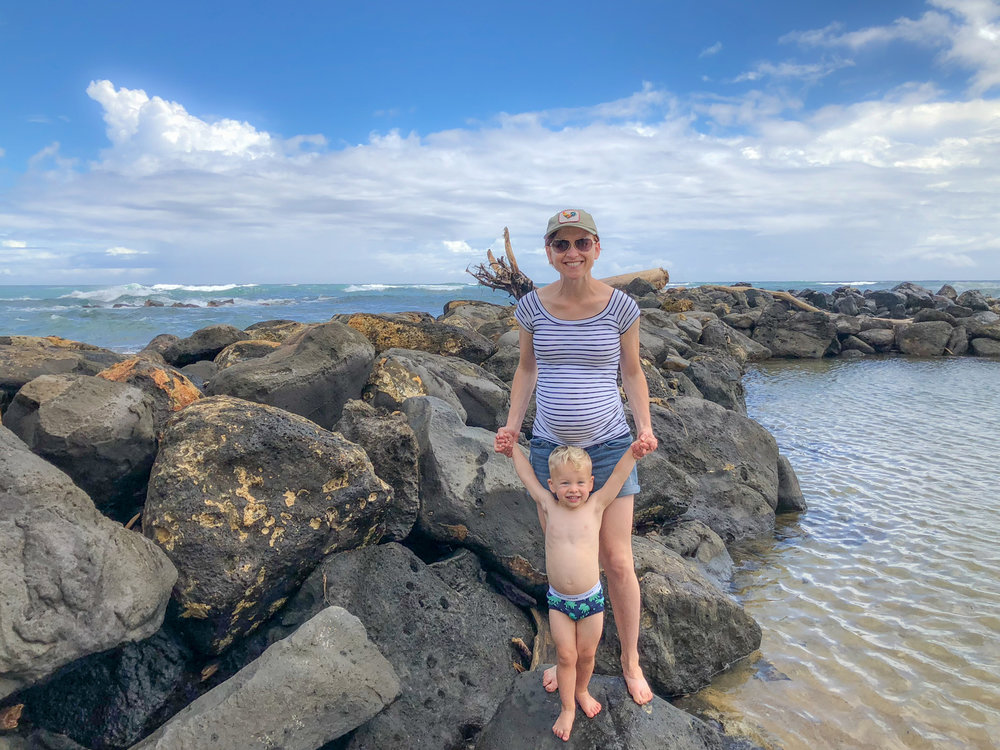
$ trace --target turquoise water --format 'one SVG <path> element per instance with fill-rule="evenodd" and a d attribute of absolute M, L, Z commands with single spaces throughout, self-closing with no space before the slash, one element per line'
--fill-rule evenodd
<path fill-rule="evenodd" d="M 746 377 L 748 412 L 772 432 L 795 468 L 810 507 L 807 512 L 782 520 L 776 537 L 738 548 L 735 591 L 765 632 L 760 654 L 721 678 L 700 696 L 736 725 L 788 750 L 917 748 L 990 750 L 1000 739 L 1000 473 L 997 468 L 1000 403 L 1000 361 L 969 358 L 872 358 L 860 360 L 774 361 L 755 367 Z"/>
<path fill-rule="evenodd" d="M 411 285 L 354 284 L 260 284 L 232 285 L 125 284 L 101 286 L 30 286 L 0 285 L 0 335 L 57 336 L 125 352 L 138 351 L 159 333 L 171 333 L 183 337 L 207 325 L 223 323 L 242 328 L 263 320 L 288 319 L 304 322 L 321 322 L 338 313 L 420 311 L 440 315 L 446 302 L 455 299 L 477 299 L 505 305 L 514 301 L 507 294 L 488 289 L 473 282 Z M 754 282 L 758 286 L 769 289 L 814 289 L 828 291 L 848 283 L 862 290 L 890 288 L 899 281 L 786 281 Z M 992 296 L 1000 296 L 1000 281 L 951 281 L 958 292 L 977 288 Z M 918 282 L 936 292 L 945 281 Z M 696 286 L 702 282 L 693 283 L 670 286 Z M 147 302 L 164 305 L 149 308 Z M 172 307 L 175 303 L 193 307 Z M 222 306 L 208 306 L 211 301 Z"/>

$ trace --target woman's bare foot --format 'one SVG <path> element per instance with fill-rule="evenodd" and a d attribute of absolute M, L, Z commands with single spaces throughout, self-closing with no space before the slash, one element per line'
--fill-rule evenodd
<path fill-rule="evenodd" d="M 555 665 L 546 669 L 543 673 L 543 686 L 546 691 L 551 693 L 558 691 L 557 669 Z"/>
<path fill-rule="evenodd" d="M 639 705 L 644 705 L 652 700 L 653 694 L 640 668 L 636 667 L 637 674 L 631 675 L 627 673 L 623 674 L 628 691 L 635 703 Z"/>
<path fill-rule="evenodd" d="M 554 734 L 565 742 L 569 739 L 575 717 L 575 705 L 573 709 L 562 709 L 559 716 L 552 728 Z"/>
<path fill-rule="evenodd" d="M 591 696 L 587 690 L 586 692 L 576 694 L 576 700 L 580 707 L 588 718 L 592 718 L 598 714 L 602 709 L 602 705 Z"/>

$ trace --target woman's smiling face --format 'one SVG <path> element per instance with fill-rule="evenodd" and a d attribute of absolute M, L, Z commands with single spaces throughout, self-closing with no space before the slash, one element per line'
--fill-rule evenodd
<path fill-rule="evenodd" d="M 546 246 L 546 254 L 551 265 L 563 276 L 573 278 L 588 275 L 600 253 L 600 246 L 598 238 L 585 230 L 575 227 L 567 227 L 559 230 L 548 242 Z M 568 248 L 564 251 L 560 252 L 551 246 L 552 240 L 564 240 L 570 243 Z M 589 239 L 594 241 L 588 250 L 581 250 L 575 245 L 578 239 Z"/>

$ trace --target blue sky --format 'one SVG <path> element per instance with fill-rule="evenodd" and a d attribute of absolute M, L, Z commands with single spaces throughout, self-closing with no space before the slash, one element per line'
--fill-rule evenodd
<path fill-rule="evenodd" d="M 765 1 L 478 3 L 169 2 L 0 2 L 0 283 L 434 282 L 466 279 L 465 266 L 480 262 L 508 225 L 521 266 L 538 281 L 550 280 L 540 238 L 547 217 L 561 208 L 582 207 L 594 213 L 603 238 L 599 274 L 663 265 L 675 280 L 763 280 L 998 279 L 1000 270 L 1000 4 L 994 0 L 954 0 L 815 3 Z"/>

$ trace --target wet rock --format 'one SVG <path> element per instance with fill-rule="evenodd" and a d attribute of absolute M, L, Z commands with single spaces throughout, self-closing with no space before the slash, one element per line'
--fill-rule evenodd
<path fill-rule="evenodd" d="M 969 342 L 971 351 L 977 356 L 1000 357 L 1000 341 L 989 338 L 974 338 Z"/>
<path fill-rule="evenodd" d="M 123 524 L 142 507 L 149 475 L 157 451 L 152 399 L 135 387 L 89 375 L 41 375 L 21 388 L 5 414 L 4 423 L 37 454 L 69 475 L 77 485 L 89 495 L 98 509 Z"/>
<path fill-rule="evenodd" d="M 150 480 L 142 531 L 162 548 L 180 571 L 174 595 L 186 633 L 201 652 L 217 654 L 270 617 L 309 573 L 323 554 L 378 542 L 391 489 L 377 477 L 364 451 L 338 434 L 327 432 L 308 420 L 274 408 L 228 397 L 212 397 L 195 402 L 168 421 Z"/>
<path fill-rule="evenodd" d="M 369 748 L 406 748 L 410 750 L 436 750 L 461 747 L 489 721 L 517 674 L 512 663 L 522 659 L 510 642 L 513 637 L 530 644 L 534 629 L 528 617 L 518 607 L 485 585 L 483 571 L 470 552 L 428 566 L 400 544 L 389 544 L 327 556 L 281 615 L 285 627 L 294 627 L 295 621 L 328 602 L 345 608 L 360 617 L 372 639 L 401 678 L 402 691 L 398 700 L 354 732 L 342 746 L 346 750 Z"/>
<path fill-rule="evenodd" d="M 407 398 L 417 395 L 429 395 L 441 398 L 454 406 L 457 402 L 467 424 L 495 431 L 504 424 L 509 406 L 509 388 L 504 382 L 481 367 L 461 359 L 418 351 L 394 348 L 386 351 L 376 362 L 363 393 L 365 399 L 377 406 L 393 409 L 399 408 Z"/>
<path fill-rule="evenodd" d="M 263 357 L 271 353 L 279 346 L 278 342 L 260 339 L 249 339 L 236 342 L 225 347 L 213 360 L 219 370 L 221 370 L 238 363 Z"/>
<path fill-rule="evenodd" d="M 218 367 L 212 360 L 202 360 L 179 368 L 179 371 L 195 385 L 203 394 L 208 384 L 218 371 Z"/>
<path fill-rule="evenodd" d="M 775 509 L 776 513 L 800 512 L 806 510 L 807 506 L 800 487 L 798 479 L 790 462 L 785 456 L 778 454 L 778 501 Z"/>
<path fill-rule="evenodd" d="M 968 352 L 969 344 L 967 329 L 962 325 L 958 325 L 953 329 L 946 345 L 946 349 L 945 353 L 959 356 L 964 355 Z"/>
<path fill-rule="evenodd" d="M 945 284 L 938 290 L 937 295 L 939 296 L 943 296 L 953 301 L 957 300 L 958 295 L 956 290 L 950 284 Z"/>
<path fill-rule="evenodd" d="M 705 398 L 742 415 L 746 415 L 745 391 L 742 381 L 743 369 L 736 360 L 724 353 L 717 354 L 698 354 L 690 359 L 690 367 L 684 371 Z"/>
<path fill-rule="evenodd" d="M 455 300 L 447 303 L 444 308 L 444 314 L 436 318 L 438 322 L 472 330 L 477 332 L 494 342 L 505 333 L 517 330 L 518 326 L 514 314 L 515 306 L 507 304 L 503 305 L 471 300 Z"/>
<path fill-rule="evenodd" d="M 660 442 L 659 450 L 675 466 L 692 478 L 699 485 L 685 518 L 701 520 L 728 542 L 770 532 L 773 528 L 778 489 L 778 449 L 773 437 L 756 422 L 706 400 L 678 396 L 668 407 L 651 404 L 653 430 Z"/>
<path fill-rule="evenodd" d="M 420 506 L 419 491 L 419 449 L 416 437 L 401 412 L 388 413 L 383 410 L 377 410 L 362 401 L 352 400 L 345 405 L 342 416 L 335 429 L 350 441 L 359 445 L 365 450 L 378 476 L 392 488 L 393 496 L 384 518 L 384 541 L 398 541 L 407 537 L 416 521 Z"/>
<path fill-rule="evenodd" d="M 934 307 L 933 295 L 929 290 L 921 286 L 911 282 L 904 282 L 893 287 L 892 291 L 896 292 L 905 296 L 906 300 L 905 305 L 908 310 Z"/>
<path fill-rule="evenodd" d="M 547 581 L 544 574 L 544 544 L 534 504 L 523 488 L 510 460 L 493 452 L 493 432 L 464 425 L 456 412 L 440 399 L 423 396 L 409 399 L 402 405 L 420 446 L 420 482 L 421 510 L 415 531 L 435 543 L 465 547 L 474 551 L 492 567 L 502 571 L 523 589 L 539 595 Z"/>
<path fill-rule="evenodd" d="M 734 571 L 734 564 L 722 538 L 700 521 L 692 520 L 667 525 L 660 534 L 646 534 L 648 540 L 661 544 L 697 566 L 699 570 L 715 582 L 721 587 L 727 586 L 732 579 Z"/>
<path fill-rule="evenodd" d="M 112 750 L 129 747 L 155 729 L 190 700 L 186 695 L 197 678 L 188 672 L 192 654 L 177 634 L 165 627 L 150 638 L 80 659 L 64 667 L 42 684 L 27 689 L 13 697 L 24 704 L 24 723 L 69 738 L 92 750 Z"/>
<path fill-rule="evenodd" d="M 953 325 L 943 321 L 930 321 L 901 325 L 896 331 L 896 345 L 900 352 L 911 355 L 922 356 L 938 356 L 942 355 L 952 333 Z"/>
<path fill-rule="evenodd" d="M 836 335 L 836 326 L 827 314 L 820 312 L 808 312 L 804 311 L 790 312 L 783 310 L 781 305 L 772 305 L 761 317 L 753 333 L 753 339 L 769 349 L 774 357 L 821 358 Z"/>
<path fill-rule="evenodd" d="M 768 360 L 773 355 L 769 349 L 727 325 L 720 320 L 710 322 L 703 327 L 700 343 L 705 346 L 726 353 L 734 359 L 742 366 L 749 362 L 758 362 Z"/>
<path fill-rule="evenodd" d="M 219 324 L 203 328 L 186 337 L 173 342 L 161 352 L 166 362 L 176 367 L 182 367 L 201 360 L 212 360 L 227 346 L 235 342 L 248 339 L 249 335 L 231 325 Z"/>
<path fill-rule="evenodd" d="M 876 349 L 872 346 L 856 336 L 849 335 L 841 341 L 841 351 L 855 350 L 864 354 L 876 354 Z"/>
<path fill-rule="evenodd" d="M 0 426 L 0 572 L 4 596 L 0 598 L 0 698 L 40 680 L 60 667 L 83 656 L 111 648 L 123 642 L 150 637 L 160 626 L 177 572 L 158 548 L 140 535 L 127 530 L 99 513 L 84 492 L 74 485 L 68 476 L 32 453 L 9 429 Z"/>
<path fill-rule="evenodd" d="M 379 352 L 392 348 L 411 349 L 444 355 L 456 356 L 479 365 L 494 353 L 496 347 L 489 339 L 470 329 L 438 322 L 426 313 L 407 312 L 403 313 L 376 315 L 365 313 L 334 316 L 333 320 L 345 323 L 365 336 Z"/>
<path fill-rule="evenodd" d="M 873 329 L 864 330 L 859 333 L 857 338 L 874 349 L 879 352 L 885 352 L 889 351 L 894 347 L 896 339 L 896 335 L 894 330 L 890 328 L 871 328 Z"/>
<path fill-rule="evenodd" d="M 984 295 L 978 290 L 971 290 L 964 292 L 955 299 L 957 304 L 971 309 L 974 311 L 985 311 L 990 309 L 987 301 Z"/>
<path fill-rule="evenodd" d="M 290 338 L 299 334 L 307 328 L 306 324 L 295 321 L 284 319 L 264 321 L 253 324 L 244 329 L 251 339 L 272 341 L 278 343 L 283 343 Z"/>
<path fill-rule="evenodd" d="M 714 675 L 758 648 L 761 641 L 761 628 L 739 605 L 692 565 L 653 538 L 634 537 L 633 549 L 642 602 L 639 642 L 640 661 L 649 684 L 659 696 L 673 696 L 693 691 L 707 684 Z M 620 647 L 612 606 L 607 606 L 612 616 L 605 616 L 605 635 L 598 649 L 596 668 L 599 673 L 616 674 L 620 672 Z"/>
<path fill-rule="evenodd" d="M 296 336 L 289 339 L 272 353 L 264 357 L 239 363 L 226 368 L 213 377 L 206 390 L 211 395 L 224 394 L 276 407 L 303 416 L 328 430 L 339 420 L 343 404 L 353 398 L 359 398 L 374 360 L 374 350 L 368 341 L 354 330 L 340 323 L 333 322 L 311 326 Z"/>
<path fill-rule="evenodd" d="M 256 746 L 280 747 L 286 750 L 314 750 L 361 725 L 398 697 L 401 683 L 391 666 L 369 639 L 359 619 L 340 607 L 326 607 L 287 638 L 272 645 L 256 660 L 229 680 L 197 699 L 151 736 L 134 746 L 133 750 L 183 750 L 210 746 L 216 750 L 243 750 Z"/>
<path fill-rule="evenodd" d="M 97 376 L 104 379 L 137 387 L 152 400 L 154 426 L 157 432 L 161 430 L 167 419 L 174 413 L 202 397 L 200 389 L 186 376 L 178 370 L 167 365 L 157 363 L 143 357 L 132 357 L 100 372 Z"/>
<path fill-rule="evenodd" d="M 545 693 L 540 672 L 527 672 L 518 677 L 511 691 L 477 741 L 474 750 L 534 750 L 545 747 L 564 747 L 582 750 L 723 750 L 723 736 L 702 721 L 656 697 L 646 706 L 638 706 L 631 698 L 621 677 L 595 675 L 590 682 L 589 692 L 604 708 L 591 720 L 578 710 L 569 742 L 562 743 L 552 734 L 552 726 L 560 711 L 559 693 Z"/>
<path fill-rule="evenodd" d="M 49 374 L 71 374 L 94 375 L 111 365 L 127 358 L 115 352 L 87 344 L 54 337 L 0 336 L 0 413 L 4 412 L 18 390 L 28 382 L 39 376 Z"/>

